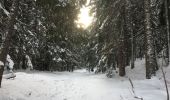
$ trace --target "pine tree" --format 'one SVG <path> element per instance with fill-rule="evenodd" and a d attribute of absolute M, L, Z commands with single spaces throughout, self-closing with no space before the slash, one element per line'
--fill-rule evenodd
<path fill-rule="evenodd" d="M 14 0 L 13 3 L 11 12 L 10 17 L 10 19 L 8 25 L 9 25 L 7 29 L 8 30 L 7 35 L 3 44 L 3 47 L 0 54 L 0 61 L 2 61 L 5 65 L 7 54 L 8 54 L 11 41 L 11 39 L 15 32 L 14 26 L 16 22 L 16 17 L 18 16 L 18 12 L 19 8 L 18 9 L 19 1 L 20 0 Z M 2 77 L 4 69 L 4 67 L 1 67 L 0 70 L 0 87 L 2 82 Z"/>

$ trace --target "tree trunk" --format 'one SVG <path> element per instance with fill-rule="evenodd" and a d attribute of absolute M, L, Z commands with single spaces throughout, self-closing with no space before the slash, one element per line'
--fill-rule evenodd
<path fill-rule="evenodd" d="M 168 65 L 170 61 L 170 35 L 169 22 L 168 9 L 168 0 L 165 0 L 164 3 L 165 10 L 166 24 L 166 28 L 168 41 L 168 56 L 169 54 L 168 59 Z"/>
<path fill-rule="evenodd" d="M 134 65 L 134 36 L 133 31 L 133 27 L 132 23 L 133 25 L 132 20 L 132 16 L 130 15 L 132 15 L 131 11 L 132 7 L 131 1 L 130 0 L 126 0 L 126 14 L 127 12 L 126 19 L 127 24 L 126 22 L 127 25 L 127 28 L 128 32 L 131 36 L 131 68 L 132 70 L 135 66 Z"/>
<path fill-rule="evenodd" d="M 121 30 L 120 34 L 122 34 L 120 36 L 118 52 L 119 56 L 118 54 L 118 60 L 119 74 L 121 76 L 125 76 L 126 72 L 125 71 L 125 65 L 126 67 L 125 60 L 126 59 L 125 52 L 125 32 L 124 27 L 125 29 L 124 25 L 125 27 L 125 7 L 122 11 L 122 15 L 121 26 Z"/>
<path fill-rule="evenodd" d="M 134 36 L 132 31 L 131 34 L 131 68 L 132 70 L 135 66 L 134 61 Z M 131 28 L 131 30 L 132 30 L 132 29 Z"/>
<path fill-rule="evenodd" d="M 0 54 L 0 61 L 2 61 L 5 65 L 7 55 L 9 50 L 11 39 L 11 38 L 15 32 L 14 27 L 14 26 L 16 22 L 16 17 L 18 13 L 17 14 L 18 10 L 19 0 L 14 0 L 13 2 L 11 14 L 9 21 L 9 24 L 7 25 L 9 25 L 7 30 L 8 30 L 6 38 L 3 44 L 3 47 Z M 1 67 L 0 70 L 0 88 L 1 86 L 2 79 L 4 68 L 4 67 Z"/>
<path fill-rule="evenodd" d="M 119 47 L 118 50 L 118 60 L 119 74 L 121 76 L 125 76 L 125 59 L 124 48 L 125 50 L 124 45 L 124 41 L 122 37 L 121 37 L 119 46 L 117 47 Z"/>
<path fill-rule="evenodd" d="M 153 34 L 151 24 L 151 9 L 150 5 L 151 1 L 149 0 L 144 0 L 145 14 L 145 51 L 146 67 L 146 79 L 151 79 L 152 75 L 156 74 L 155 73 L 155 68 L 157 64 L 156 65 L 155 57 L 154 42 Z"/>

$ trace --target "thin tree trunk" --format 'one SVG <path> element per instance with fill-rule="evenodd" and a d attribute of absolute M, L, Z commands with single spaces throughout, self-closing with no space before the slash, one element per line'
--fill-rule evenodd
<path fill-rule="evenodd" d="M 167 96 L 167 100 L 169 100 L 169 93 L 168 86 L 165 73 L 162 66 L 161 65 L 161 70 L 162 72 L 165 85 L 166 89 Z"/>
<path fill-rule="evenodd" d="M 131 68 L 132 70 L 135 66 L 134 65 L 134 39 L 133 28 L 132 30 L 133 26 L 132 23 L 133 25 L 132 20 L 132 15 L 131 17 L 132 14 L 131 13 L 132 5 L 130 0 L 126 0 L 126 8 L 127 16 L 126 20 L 127 24 L 126 22 L 127 26 L 128 32 L 131 36 Z"/>
<path fill-rule="evenodd" d="M 124 49 L 123 46 L 124 48 L 123 44 L 124 46 L 123 40 L 121 40 L 119 45 L 119 49 L 118 53 L 119 51 L 118 60 L 119 74 L 119 76 L 125 76 L 125 56 L 123 50 Z"/>
<path fill-rule="evenodd" d="M 8 54 L 11 40 L 11 38 L 15 32 L 14 27 L 14 26 L 16 22 L 16 18 L 18 10 L 19 0 L 14 0 L 13 2 L 11 14 L 9 22 L 8 26 L 9 24 L 9 26 L 7 30 L 8 30 L 6 38 L 3 44 L 3 46 L 2 50 L 0 54 L 0 61 L 2 61 L 5 65 L 7 54 Z M 4 66 L 0 68 L 0 86 L 1 88 L 2 77 L 4 69 Z"/>
<path fill-rule="evenodd" d="M 165 0 L 164 2 L 165 6 L 164 4 L 165 9 L 165 13 L 166 21 L 166 29 L 167 33 L 168 37 L 167 35 L 168 41 L 168 56 L 169 54 L 168 61 L 168 65 L 170 61 L 170 31 L 169 26 L 170 28 L 169 24 L 169 20 L 168 11 L 168 0 Z"/>
<path fill-rule="evenodd" d="M 151 9 L 150 5 L 151 1 L 149 0 L 144 0 L 145 14 L 145 42 L 146 42 L 145 44 L 146 48 L 145 46 L 145 51 L 146 67 L 146 77 L 147 79 L 151 79 L 152 75 L 156 74 L 155 73 L 155 69 L 156 65 L 155 57 L 154 42 L 153 34 L 151 24 Z"/>
<path fill-rule="evenodd" d="M 125 58 L 126 60 L 125 51 L 125 31 L 124 30 L 125 26 L 124 28 L 125 24 L 125 15 L 124 17 L 125 13 L 125 7 L 122 11 L 122 16 L 123 14 L 121 24 L 121 32 L 120 39 L 120 43 L 118 47 L 119 47 L 118 50 L 118 55 L 119 53 L 118 57 L 119 75 L 121 76 L 125 76 L 126 72 L 125 71 L 125 65 L 126 67 L 125 61 L 126 63 Z"/>
<path fill-rule="evenodd" d="M 135 66 L 134 61 L 134 39 L 133 32 L 131 32 L 131 68 L 132 70 Z"/>

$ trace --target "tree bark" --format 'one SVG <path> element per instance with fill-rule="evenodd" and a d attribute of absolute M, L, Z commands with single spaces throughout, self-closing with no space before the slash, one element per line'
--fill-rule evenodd
<path fill-rule="evenodd" d="M 119 49 L 118 53 L 119 51 L 118 60 L 119 74 L 119 76 L 125 76 L 125 59 L 124 50 L 123 46 L 124 48 L 124 43 L 122 42 L 124 42 L 122 38 L 120 41 L 119 47 L 118 51 Z"/>
<path fill-rule="evenodd" d="M 168 9 L 168 0 L 165 0 L 164 3 L 165 10 L 166 24 L 166 28 L 168 41 L 168 65 L 170 61 L 170 30 L 169 26 L 170 28 L 169 23 Z"/>
<path fill-rule="evenodd" d="M 121 13 L 122 13 L 121 28 L 120 35 L 121 33 L 120 37 L 118 49 L 118 62 L 119 72 L 119 76 L 125 76 L 126 72 L 125 71 L 126 62 L 125 58 L 126 60 L 125 49 L 125 29 L 124 31 L 125 27 L 124 28 L 125 24 L 125 8 L 123 7 L 124 8 Z"/>
<path fill-rule="evenodd" d="M 11 14 L 9 21 L 9 24 L 7 25 L 9 25 L 7 29 L 8 31 L 7 30 L 7 35 L 5 40 L 3 44 L 3 47 L 0 54 L 0 61 L 2 61 L 5 65 L 7 54 L 8 54 L 11 41 L 11 38 L 15 32 L 14 27 L 14 26 L 16 22 L 16 18 L 18 13 L 17 14 L 18 10 L 19 0 L 13 0 L 13 2 Z M 4 68 L 4 66 L 0 68 L 0 86 L 1 88 L 2 79 Z"/>
<path fill-rule="evenodd" d="M 153 34 L 152 30 L 151 21 L 151 3 L 150 5 L 151 1 L 149 0 L 144 0 L 144 4 L 145 16 L 145 43 L 146 41 L 145 46 L 145 56 L 146 66 L 145 64 L 146 70 L 146 79 L 151 79 L 151 78 L 155 73 L 155 68 L 157 64 L 156 65 L 155 57 L 154 42 Z"/>
<path fill-rule="evenodd" d="M 131 17 L 132 14 L 131 13 L 132 5 L 130 0 L 126 0 L 126 14 L 127 12 L 126 19 L 127 24 L 126 22 L 127 25 L 127 28 L 128 32 L 131 36 L 131 56 L 130 60 L 131 58 L 130 64 L 131 62 L 131 69 L 133 69 L 135 67 L 134 62 L 134 36 L 133 31 L 133 27 L 132 23 L 133 25 L 132 20 L 132 15 Z"/>

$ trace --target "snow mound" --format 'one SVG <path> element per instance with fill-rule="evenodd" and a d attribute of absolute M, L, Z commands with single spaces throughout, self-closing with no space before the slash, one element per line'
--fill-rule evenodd
<path fill-rule="evenodd" d="M 6 65 L 10 70 L 13 70 L 14 63 L 10 56 L 11 55 L 7 55 L 6 62 L 7 60 Z"/>

